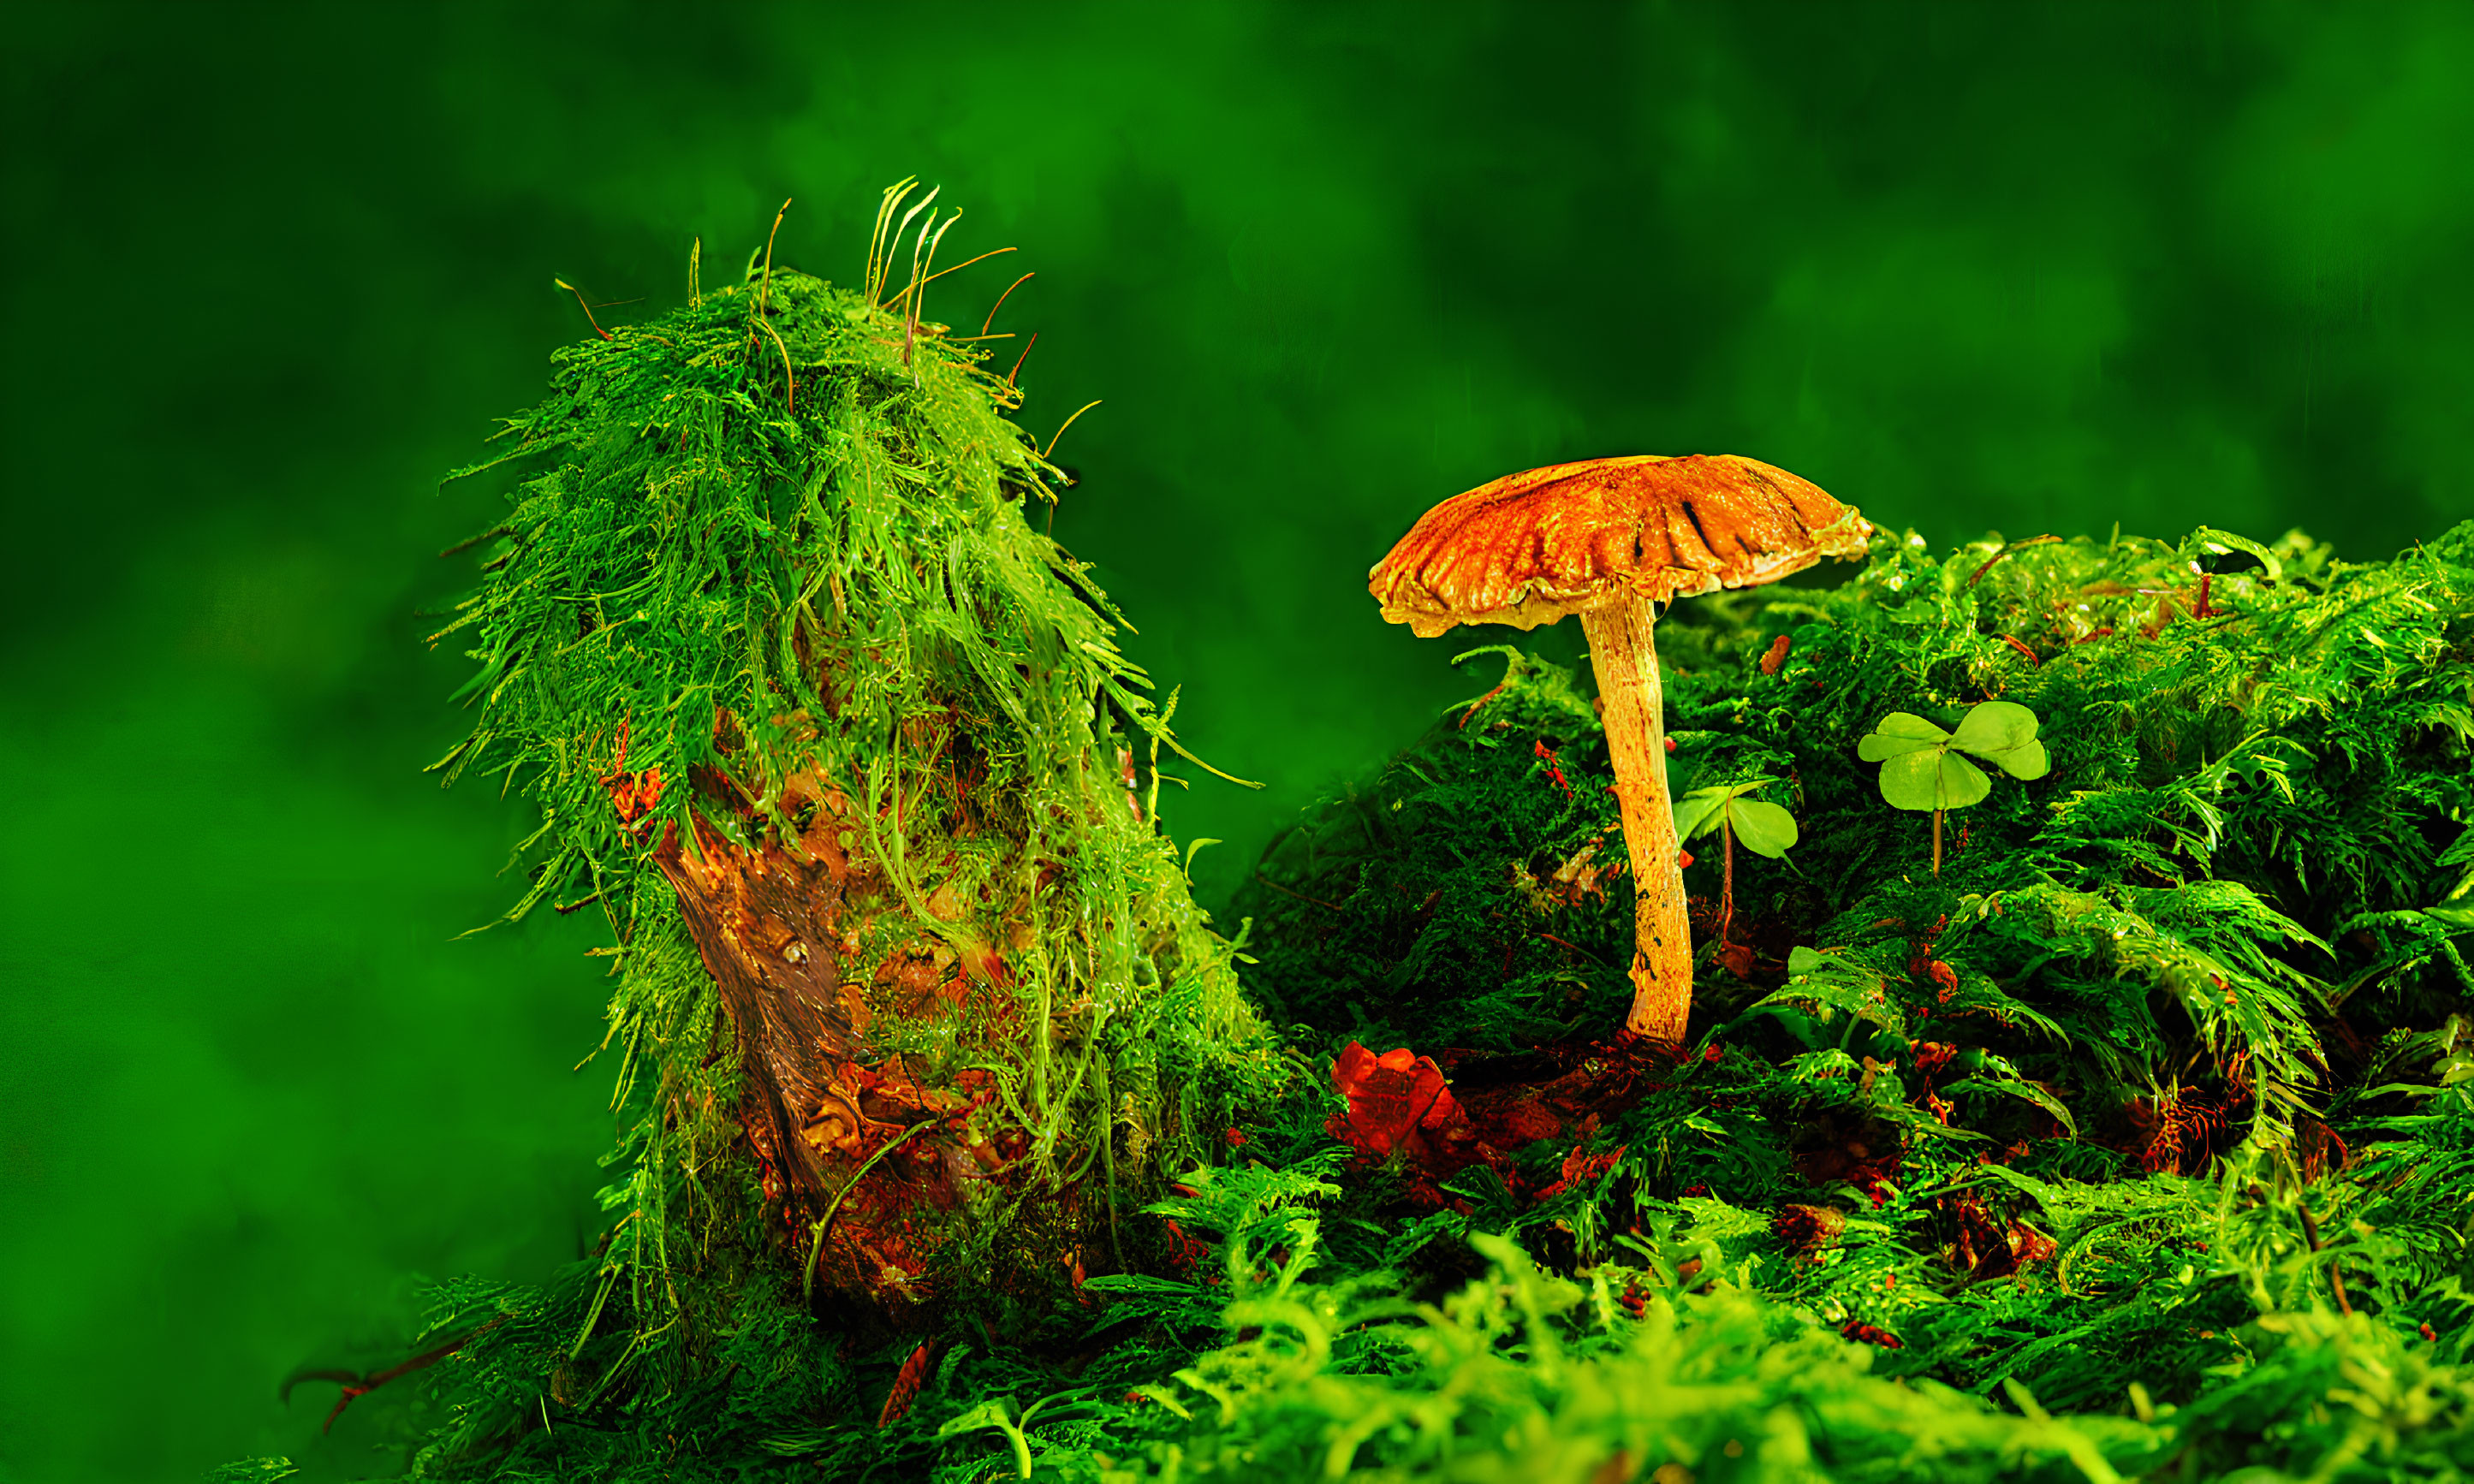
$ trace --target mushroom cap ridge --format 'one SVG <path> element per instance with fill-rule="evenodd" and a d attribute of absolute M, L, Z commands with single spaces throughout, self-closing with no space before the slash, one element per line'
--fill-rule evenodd
<path fill-rule="evenodd" d="M 1823 557 L 1863 555 L 1873 527 L 1859 514 L 1793 473 L 1737 455 L 1678 456 L 1634 456 L 1569 463 L 1518 472 L 1447 499 L 1427 512 L 1370 574 L 1370 588 L 1390 622 L 1407 622 L 1419 636 L 1433 637 L 1461 623 L 1500 623 L 1526 630 L 1631 595 L 1661 603 L 1676 597 L 1770 583 L 1816 563 Z"/>

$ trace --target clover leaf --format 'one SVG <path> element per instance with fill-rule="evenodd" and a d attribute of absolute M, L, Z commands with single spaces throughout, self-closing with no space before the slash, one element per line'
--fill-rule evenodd
<path fill-rule="evenodd" d="M 1953 733 L 1913 713 L 1892 712 L 1857 743 L 1858 759 L 1881 764 L 1878 783 L 1884 801 L 1896 808 L 1933 815 L 1933 874 L 1941 874 L 1942 816 L 1947 810 L 1979 803 L 1992 791 L 1989 776 L 1961 753 L 1979 758 L 2023 780 L 2044 777 L 2050 770 L 2050 756 L 2036 733 L 2040 722 L 2032 710 L 2014 702 L 1988 701 L 1972 707 Z"/>
<path fill-rule="evenodd" d="M 1938 812 L 1978 803 L 1991 793 L 1990 777 L 1960 753 L 1974 755 L 2023 780 L 2044 777 L 2050 769 L 2050 756 L 2036 734 L 2040 723 L 2032 710 L 2016 703 L 1990 701 L 1972 707 L 1953 733 L 1911 713 L 1893 712 L 1857 743 L 1859 760 L 1882 763 L 1879 783 L 1883 799 L 1894 807 L 1916 812 Z"/>
<path fill-rule="evenodd" d="M 1726 830 L 1747 850 L 1769 858 L 1781 858 L 1800 839 L 1796 820 L 1783 807 L 1743 797 L 1776 780 L 1763 778 L 1738 784 L 1696 789 L 1674 803 L 1674 816 L 1678 838 L 1687 840 Z"/>

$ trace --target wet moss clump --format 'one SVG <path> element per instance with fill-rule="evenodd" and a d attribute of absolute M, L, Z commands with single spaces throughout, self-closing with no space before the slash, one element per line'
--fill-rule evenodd
<path fill-rule="evenodd" d="M 1473 666 L 1501 665 L 1501 684 L 1453 708 L 1373 778 L 1321 802 L 1273 840 L 1237 903 L 1254 924 L 1248 949 L 1260 965 L 1249 977 L 1270 1012 L 1327 1038 L 1502 1052 L 1607 1033 L 1620 1021 L 1633 991 L 1622 970 L 1632 955 L 1631 896 L 1607 752 L 1597 719 L 1570 671 L 1505 645 L 1463 654 Z"/>

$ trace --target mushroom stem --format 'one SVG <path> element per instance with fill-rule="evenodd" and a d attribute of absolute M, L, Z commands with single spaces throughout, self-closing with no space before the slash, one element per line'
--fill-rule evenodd
<path fill-rule="evenodd" d="M 1690 1004 L 1692 967 L 1688 925 L 1666 776 L 1661 680 L 1653 640 L 1654 608 L 1647 600 L 1632 596 L 1581 614 L 1601 695 L 1602 712 L 1636 891 L 1636 951 L 1630 972 L 1636 991 L 1626 1026 L 1636 1036 L 1670 1041 L 1684 1040 Z"/>

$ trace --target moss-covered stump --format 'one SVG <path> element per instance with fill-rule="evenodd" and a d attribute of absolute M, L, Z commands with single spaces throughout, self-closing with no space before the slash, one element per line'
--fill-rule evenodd
<path fill-rule="evenodd" d="M 1161 752 L 1183 753 L 1113 637 L 1122 621 L 1077 563 L 1024 517 L 1062 481 L 1007 416 L 1021 394 L 917 308 L 933 250 L 905 250 L 909 286 L 891 294 L 891 192 L 864 286 L 855 293 L 765 261 L 671 314 L 560 350 L 552 396 L 506 424 L 513 449 L 470 470 L 528 464 L 506 520 L 481 537 L 483 582 L 445 631 L 472 643 L 476 725 L 442 767 L 499 777 L 541 807 L 519 919 L 540 902 L 605 911 L 616 937 L 611 1029 L 629 1128 L 585 1337 L 633 1336 L 609 1372 L 664 1352 L 691 1371 L 698 1319 L 716 1325 L 752 1290 L 829 1297 L 910 1325 L 946 1300 L 1042 1308 L 1088 1273 L 1124 1267 L 1138 1234 L 1126 1216 L 1159 1189 L 1162 1172 L 1207 1160 L 1245 1106 L 1277 1080 L 1273 1051 L 1154 818 Z"/>

